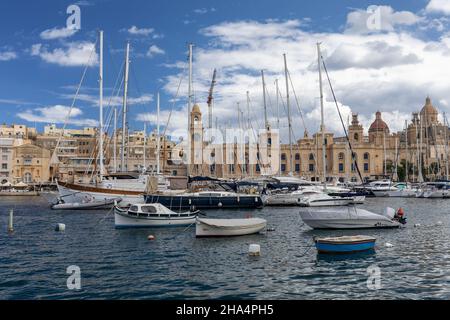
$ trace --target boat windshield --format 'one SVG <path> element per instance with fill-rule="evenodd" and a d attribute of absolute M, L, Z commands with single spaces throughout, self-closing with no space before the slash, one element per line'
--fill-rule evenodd
<path fill-rule="evenodd" d="M 153 206 L 142 206 L 141 208 L 142 212 L 147 213 L 156 213 L 157 211 L 155 207 Z"/>

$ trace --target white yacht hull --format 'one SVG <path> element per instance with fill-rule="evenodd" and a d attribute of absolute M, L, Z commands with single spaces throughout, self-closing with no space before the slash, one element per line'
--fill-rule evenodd
<path fill-rule="evenodd" d="M 300 195 L 286 194 L 273 194 L 266 197 L 265 201 L 265 205 L 270 206 L 298 206 L 300 203 L 301 197 Z"/>
<path fill-rule="evenodd" d="M 381 215 L 375 214 L 358 208 L 356 212 L 354 208 L 349 208 L 348 210 L 334 211 L 306 211 L 300 212 L 300 216 L 305 224 L 314 229 L 360 229 L 383 228 L 397 228 L 402 225 L 398 222 Z"/>
<path fill-rule="evenodd" d="M 221 237 L 238 236 L 249 235 L 261 232 L 265 227 L 266 229 L 267 221 L 266 220 L 257 218 L 249 219 L 202 219 L 198 218 L 196 225 L 196 237 Z"/>

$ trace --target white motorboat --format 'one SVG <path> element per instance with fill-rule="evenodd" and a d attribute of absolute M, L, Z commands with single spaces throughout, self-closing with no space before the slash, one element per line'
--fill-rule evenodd
<path fill-rule="evenodd" d="M 120 203 L 122 199 L 118 198 L 114 199 L 96 200 L 87 201 L 79 202 L 70 202 L 66 203 L 65 201 L 60 198 L 59 197 L 57 202 L 51 205 L 51 209 L 56 210 L 74 210 L 97 209 L 106 209 L 110 208 L 115 203 Z"/>
<path fill-rule="evenodd" d="M 398 190 L 400 189 L 393 185 L 391 181 L 389 180 L 383 180 L 379 181 L 372 182 L 365 188 L 372 191 L 373 194 L 377 197 L 389 197 L 389 193 L 391 192 L 400 191 Z"/>
<path fill-rule="evenodd" d="M 390 208 L 386 208 L 385 212 L 381 214 L 374 213 L 367 210 L 358 208 L 354 206 L 350 206 L 346 208 L 334 209 L 318 209 L 301 211 L 300 215 L 304 223 L 314 229 L 355 229 L 378 228 L 398 228 L 406 223 L 406 219 L 400 210 L 396 213 L 394 209 Z"/>
<path fill-rule="evenodd" d="M 449 198 L 450 196 L 449 190 L 449 186 L 447 182 L 435 182 L 433 183 L 428 183 L 424 186 L 422 192 L 416 197 L 425 198 Z"/>
<path fill-rule="evenodd" d="M 158 203 L 152 204 L 134 204 L 128 209 L 121 208 L 116 205 L 114 206 L 115 226 L 117 228 L 133 228 L 156 227 L 179 226 L 186 226 L 194 224 L 199 213 L 199 211 L 178 213 L 171 210 Z"/>
<path fill-rule="evenodd" d="M 220 237 L 237 236 L 248 235 L 258 233 L 266 227 L 267 223 L 265 219 L 258 218 L 240 219 L 211 219 L 197 218 L 196 229 L 196 237 Z"/>
<path fill-rule="evenodd" d="M 355 199 L 352 197 L 346 197 L 330 196 L 324 193 L 319 193 L 317 194 L 309 195 L 309 196 L 302 198 L 299 205 L 305 207 L 313 207 L 334 206 L 346 206 L 354 203 Z"/>

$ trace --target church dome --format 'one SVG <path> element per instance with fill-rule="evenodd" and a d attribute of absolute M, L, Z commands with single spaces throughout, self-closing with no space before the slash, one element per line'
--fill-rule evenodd
<path fill-rule="evenodd" d="M 431 115 L 438 114 L 438 112 L 434 106 L 432 105 L 430 97 L 427 97 L 426 100 L 425 105 L 422 109 L 420 113 L 420 114 L 424 116 L 427 115 Z"/>
<path fill-rule="evenodd" d="M 198 104 L 195 104 L 192 109 L 192 112 L 195 113 L 201 113 L 200 108 Z"/>
<path fill-rule="evenodd" d="M 369 129 L 369 132 L 382 132 L 384 131 L 389 132 L 389 128 L 387 124 L 382 120 L 381 116 L 381 112 L 377 111 L 376 114 L 376 118 L 374 122 L 371 125 Z"/>

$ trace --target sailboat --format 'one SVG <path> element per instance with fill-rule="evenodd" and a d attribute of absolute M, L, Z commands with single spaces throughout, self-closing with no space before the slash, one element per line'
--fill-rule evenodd
<path fill-rule="evenodd" d="M 102 203 L 106 206 L 111 207 L 114 201 L 121 198 L 121 205 L 126 206 L 144 201 L 143 194 L 147 185 L 148 176 L 144 175 L 137 175 L 124 173 L 120 173 L 105 175 L 103 139 L 104 138 L 103 123 L 103 31 L 99 31 L 100 48 L 99 79 L 99 165 L 98 179 L 90 184 L 72 183 L 57 181 L 57 186 L 59 194 L 59 203 L 63 202 L 67 206 L 71 204 L 75 205 L 80 204 L 84 204 L 77 207 L 88 206 L 90 201 L 94 206 L 94 204 Z M 127 42 L 126 53 L 124 84 L 123 111 L 122 146 L 122 170 L 124 167 L 125 130 L 126 122 L 127 98 L 129 67 L 129 62 L 130 44 Z"/>

